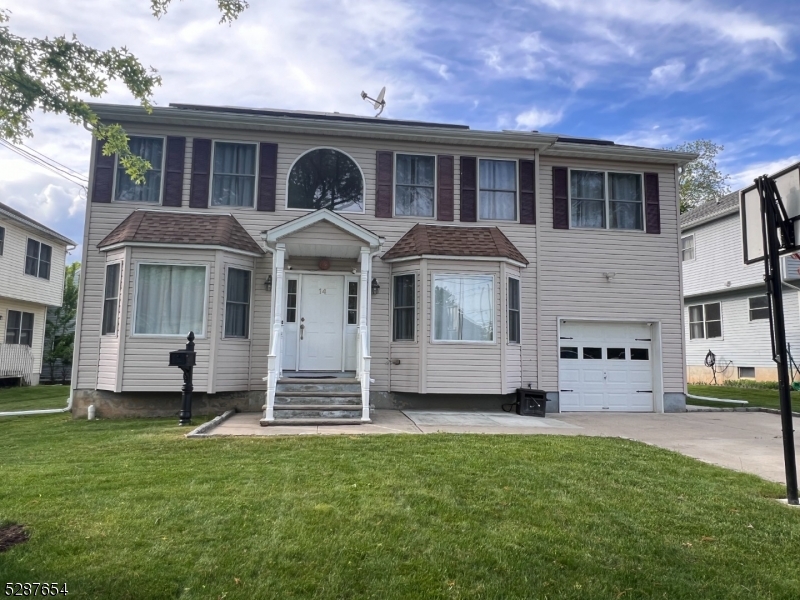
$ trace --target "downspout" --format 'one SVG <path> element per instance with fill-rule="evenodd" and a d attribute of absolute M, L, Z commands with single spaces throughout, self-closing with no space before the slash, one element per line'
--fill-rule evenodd
<path fill-rule="evenodd" d="M 71 388 L 67 403 L 67 407 L 60 409 L 48 409 L 34 410 L 20 411 L 0 412 L 0 417 L 33 415 L 46 414 L 56 414 L 69 412 L 72 410 L 73 398 L 73 391 Z"/>

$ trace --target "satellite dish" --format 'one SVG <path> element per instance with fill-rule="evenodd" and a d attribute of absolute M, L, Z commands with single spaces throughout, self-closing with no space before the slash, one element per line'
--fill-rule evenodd
<path fill-rule="evenodd" d="M 362 91 L 361 94 L 362 99 L 367 100 L 373 102 L 373 107 L 377 110 L 379 109 L 378 113 L 374 116 L 376 117 L 380 116 L 384 109 L 386 104 L 384 97 L 386 91 L 386 87 L 384 86 L 379 93 L 377 99 L 368 96 L 366 92 Z"/>

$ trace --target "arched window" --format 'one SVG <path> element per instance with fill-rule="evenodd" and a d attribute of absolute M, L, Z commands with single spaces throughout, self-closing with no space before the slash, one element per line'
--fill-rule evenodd
<path fill-rule="evenodd" d="M 325 208 L 341 212 L 364 212 L 364 188 L 363 177 L 358 166 L 349 156 L 338 150 L 325 148 L 312 150 L 301 156 L 295 163 L 290 171 L 288 183 L 288 208 L 315 210 Z"/>

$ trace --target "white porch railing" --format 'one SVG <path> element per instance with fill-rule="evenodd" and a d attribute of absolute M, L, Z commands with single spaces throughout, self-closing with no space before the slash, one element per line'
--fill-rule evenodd
<path fill-rule="evenodd" d="M 370 366 L 371 358 L 369 354 L 369 349 L 368 332 L 366 328 L 358 327 L 358 350 L 357 379 L 359 379 L 361 388 L 362 412 L 361 422 L 370 422 L 370 397 L 369 393 L 370 383 Z"/>
<path fill-rule="evenodd" d="M 31 348 L 24 344 L 0 344 L 0 378 L 19 378 L 27 385 L 31 385 L 34 365 L 34 356 Z"/>
<path fill-rule="evenodd" d="M 273 309 L 272 313 L 273 317 L 270 341 L 270 352 L 268 356 L 268 375 L 263 379 L 267 382 L 267 386 L 264 421 L 268 423 L 274 421 L 274 407 L 275 395 L 278 381 L 282 375 L 283 343 L 283 334 L 284 278 L 285 244 L 277 244 L 273 256 L 274 294 L 272 301 Z"/>

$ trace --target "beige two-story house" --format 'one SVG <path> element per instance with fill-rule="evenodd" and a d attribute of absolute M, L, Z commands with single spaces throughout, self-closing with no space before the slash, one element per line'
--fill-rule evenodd
<path fill-rule="evenodd" d="M 47 310 L 48 306 L 61 306 L 62 302 L 66 252 L 76 246 L 74 242 L 7 205 L 0 203 L 0 331 L 3 335 L 0 345 L 0 379 L 12 382 L 17 381 L 30 385 L 38 385 L 42 364 Z"/>
<path fill-rule="evenodd" d="M 467 126 L 288 111 L 173 105 L 147 113 L 138 106 L 94 105 L 104 123 L 120 123 L 130 135 L 132 149 L 153 165 L 145 185 L 134 185 L 113 156 L 105 156 L 99 143 L 93 145 L 73 379 L 73 413 L 81 416 L 92 403 L 101 415 L 176 414 L 182 382 L 181 370 L 167 365 L 169 352 L 183 347 L 188 331 L 195 333 L 195 410 L 208 411 L 229 407 L 263 412 L 262 424 L 301 423 L 319 417 L 368 422 L 371 406 L 415 406 L 495 404 L 520 387 L 545 390 L 551 411 L 683 411 L 685 382 L 676 172 L 692 155 L 533 132 L 474 131 Z"/>

